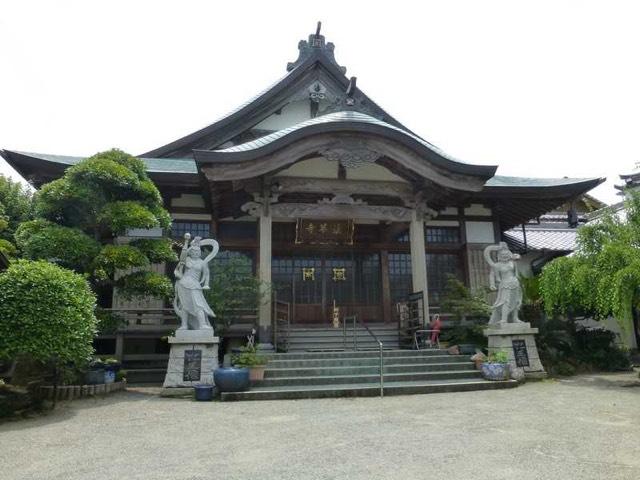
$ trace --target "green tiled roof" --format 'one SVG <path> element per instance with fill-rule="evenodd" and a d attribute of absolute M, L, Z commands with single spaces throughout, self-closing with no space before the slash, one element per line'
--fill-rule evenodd
<path fill-rule="evenodd" d="M 436 152 L 441 156 L 451 161 L 459 163 L 469 164 L 449 155 L 434 145 L 415 135 L 403 129 L 380 120 L 369 115 L 354 111 L 341 111 L 320 116 L 297 124 L 259 138 L 255 140 L 227 148 L 213 151 L 228 153 L 249 151 L 257 149 L 286 136 L 291 133 L 309 126 L 332 123 L 341 123 L 352 122 L 376 125 L 384 127 L 401 133 L 411 138 L 431 150 Z"/>
<path fill-rule="evenodd" d="M 150 173 L 175 173 L 196 174 L 198 171 L 194 160 L 189 158 L 181 158 L 177 159 L 167 158 L 141 158 L 144 162 L 147 168 Z M 22 155 L 51 162 L 69 165 L 75 165 L 88 157 L 66 156 L 58 155 L 23 152 L 15 152 Z"/>
<path fill-rule="evenodd" d="M 496 175 L 486 182 L 485 187 L 559 187 L 599 180 L 595 178 L 540 178 L 505 176 Z M 150 173 L 198 174 L 195 160 L 191 158 L 142 158 Z M 395 130 L 401 131 L 433 149 L 434 147 L 421 139 L 401 130 L 397 127 L 388 124 L 369 116 L 355 112 L 339 112 L 339 114 L 326 115 L 303 123 L 308 124 L 313 121 L 320 122 L 337 121 L 341 118 L 357 119 L 359 121 L 384 125 Z M 302 128 L 302 123 L 294 126 L 266 136 L 251 142 L 221 150 L 225 152 L 240 151 L 258 148 L 263 145 L 283 136 L 296 129 Z M 17 154 L 50 162 L 67 165 L 75 165 L 87 157 L 56 155 L 15 151 Z"/>
<path fill-rule="evenodd" d="M 550 187 L 568 185 L 597 180 L 597 178 L 570 178 L 566 177 L 562 178 L 546 178 L 524 177 L 504 176 L 496 175 L 486 182 L 485 186 L 490 187 Z"/>

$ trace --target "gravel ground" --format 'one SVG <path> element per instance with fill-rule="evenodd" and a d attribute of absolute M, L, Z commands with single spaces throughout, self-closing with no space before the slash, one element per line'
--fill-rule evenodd
<path fill-rule="evenodd" d="M 48 416 L 0 424 L 0 476 L 3 480 L 146 479 L 198 480 L 209 479 L 467 479 L 471 480 L 528 479 L 640 479 L 640 388 L 633 388 L 638 374 L 580 376 L 570 380 L 530 383 L 515 389 L 378 398 L 218 403 L 205 403 L 156 397 L 153 389 L 139 389 L 99 399 L 89 399 L 66 403 Z"/>

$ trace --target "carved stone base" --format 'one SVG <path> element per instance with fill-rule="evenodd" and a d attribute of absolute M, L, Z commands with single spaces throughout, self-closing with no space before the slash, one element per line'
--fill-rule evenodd
<path fill-rule="evenodd" d="M 218 366 L 218 357 L 219 337 L 215 337 L 212 330 L 178 330 L 174 337 L 169 337 L 168 341 L 171 345 L 169 361 L 163 387 L 167 388 L 182 387 L 192 387 L 196 385 L 214 385 L 213 373 Z"/>
<path fill-rule="evenodd" d="M 537 328 L 531 328 L 530 323 L 522 323 L 512 323 L 491 325 L 486 329 L 484 333 L 488 338 L 488 350 L 490 355 L 499 351 L 505 351 L 508 355 L 508 360 L 512 372 L 516 373 L 515 378 L 518 371 L 523 371 L 526 379 L 538 379 L 546 377 L 546 373 L 540 360 L 535 340 L 535 334 L 539 332 Z"/>

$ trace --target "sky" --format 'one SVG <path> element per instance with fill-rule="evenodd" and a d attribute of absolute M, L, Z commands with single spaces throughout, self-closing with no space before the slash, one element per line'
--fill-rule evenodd
<path fill-rule="evenodd" d="M 358 87 L 408 128 L 452 155 L 468 163 L 499 165 L 498 174 L 543 177 L 608 177 L 608 181 L 591 193 L 608 204 L 618 200 L 613 187 L 619 174 L 632 172 L 640 157 L 637 139 L 640 131 L 640 63 L 638 59 L 640 2 L 611 0 L 463 1 L 265 1 L 220 2 L 212 1 L 65 1 L 0 0 L 0 148 L 33 152 L 83 156 L 114 147 L 138 155 L 204 127 L 267 87 L 286 72 L 286 63 L 297 59 L 297 43 L 313 32 L 320 19 L 326 40 L 334 43 L 337 62 L 347 68 L 347 76 L 358 76 Z M 18 176 L 1 158 L 0 173 Z"/>

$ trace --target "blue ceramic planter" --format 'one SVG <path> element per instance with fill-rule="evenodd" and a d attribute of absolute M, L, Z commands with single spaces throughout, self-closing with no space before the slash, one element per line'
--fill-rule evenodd
<path fill-rule="evenodd" d="M 484 362 L 481 367 L 482 375 L 485 379 L 494 381 L 498 381 L 505 380 L 509 379 L 509 364 L 505 363 L 488 363 Z"/>
<path fill-rule="evenodd" d="M 107 368 L 106 370 L 105 368 L 104 378 L 104 382 L 105 384 L 109 383 L 113 383 L 115 382 L 116 374 L 116 370 Z"/>
<path fill-rule="evenodd" d="M 239 392 L 247 390 L 250 384 L 249 373 L 249 368 L 222 367 L 214 370 L 214 382 L 217 388 L 221 392 Z"/>

